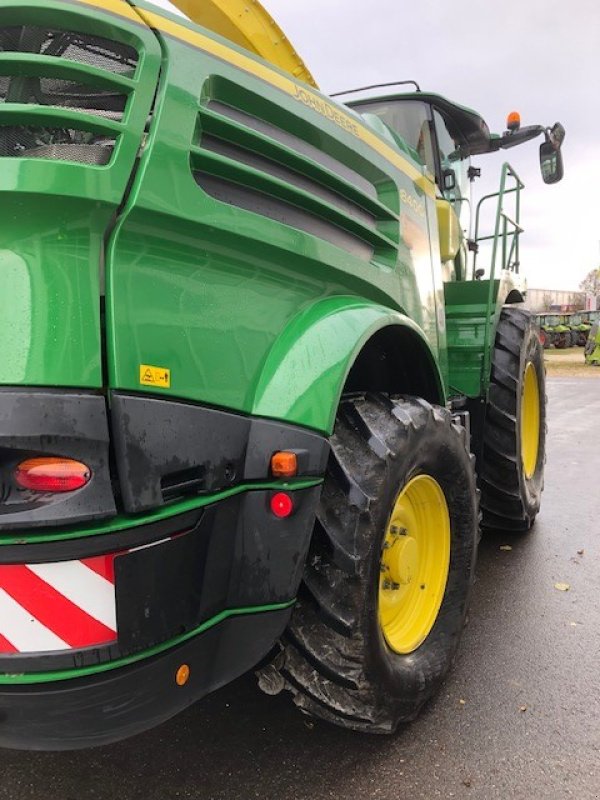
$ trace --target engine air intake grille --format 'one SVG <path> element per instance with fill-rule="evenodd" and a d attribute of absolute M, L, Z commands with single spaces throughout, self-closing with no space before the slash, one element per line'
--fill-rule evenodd
<path fill-rule="evenodd" d="M 397 254 L 399 227 L 396 210 L 385 202 L 384 175 L 368 174 L 369 165 L 360 171 L 361 159 L 306 120 L 290 112 L 285 112 L 259 96 L 214 76 L 207 86 L 199 111 L 196 135 L 191 151 L 191 168 L 196 182 L 208 194 L 224 203 L 255 213 L 325 240 L 362 260 L 394 263 Z"/>
<path fill-rule="evenodd" d="M 138 62 L 138 54 L 134 48 L 125 44 L 114 42 L 103 38 L 80 33 L 29 26 L 0 27 L 0 50 L 4 52 L 16 52 L 33 53 L 65 59 L 119 74 L 133 75 Z"/>
<path fill-rule="evenodd" d="M 0 81 L 0 103 L 9 102 L 15 102 L 29 104 L 36 104 L 82 110 L 91 114 L 118 121 L 122 119 L 127 99 L 127 95 L 109 90 L 94 89 L 88 85 L 59 79 L 39 78 L 21 78 L 17 87 L 18 79 L 1 76 Z"/>
<path fill-rule="evenodd" d="M 0 130 L 0 157 L 20 157 L 71 161 L 91 165 L 104 165 L 109 162 L 114 146 L 115 140 L 72 129 L 37 128 L 29 126 L 2 126 Z"/>
<path fill-rule="evenodd" d="M 68 161 L 89 165 L 102 166 L 108 164 L 120 133 L 134 87 L 139 57 L 137 51 L 129 45 L 90 35 L 75 32 L 31 26 L 0 27 L 0 157 L 13 157 Z"/>

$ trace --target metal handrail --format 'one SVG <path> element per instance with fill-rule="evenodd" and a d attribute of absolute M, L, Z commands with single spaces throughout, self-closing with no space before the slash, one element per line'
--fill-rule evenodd
<path fill-rule="evenodd" d="M 519 236 L 524 230 L 520 225 L 520 190 L 526 187 L 511 165 L 505 162 L 502 167 L 499 191 L 485 195 L 479 200 L 476 210 L 474 240 L 478 245 L 480 242 L 493 240 L 491 264 L 490 269 L 490 280 L 494 281 L 499 240 L 502 239 L 502 269 L 507 269 L 519 273 Z M 481 219 L 481 208 L 486 201 L 497 198 L 497 207 L 494 233 L 483 237 L 479 234 Z M 508 194 L 516 194 L 515 203 L 514 219 L 506 213 L 503 204 Z M 508 178 L 514 179 L 515 185 L 507 189 L 506 184 Z M 473 264 L 473 275 L 476 268 L 478 252 L 476 248 Z M 507 250 L 509 236 L 511 240 L 511 249 Z"/>
<path fill-rule="evenodd" d="M 483 196 L 479 201 L 476 209 L 474 239 L 476 244 L 473 262 L 473 277 L 475 277 L 478 251 L 478 246 L 480 242 L 493 240 L 489 279 L 489 286 L 486 310 L 486 319 L 484 345 L 483 376 L 488 375 L 491 361 L 490 342 L 491 325 L 489 321 L 494 303 L 494 285 L 496 270 L 496 260 L 501 239 L 502 264 L 501 269 L 508 270 L 518 273 L 520 264 L 519 255 L 519 238 L 524 229 L 520 226 L 520 191 L 526 187 L 510 164 L 505 162 L 502 167 L 500 186 L 500 191 Z M 492 198 L 497 198 L 496 222 L 493 235 L 479 236 L 480 218 L 480 213 L 483 203 Z M 515 193 L 515 202 L 514 219 L 507 214 L 504 208 L 504 203 L 506 196 Z M 505 188 L 508 178 L 514 179 L 515 183 L 511 188 Z"/>

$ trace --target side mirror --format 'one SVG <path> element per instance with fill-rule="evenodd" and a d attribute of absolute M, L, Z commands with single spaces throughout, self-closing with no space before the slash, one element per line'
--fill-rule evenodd
<path fill-rule="evenodd" d="M 543 181 L 547 184 L 551 184 L 559 182 L 562 178 L 564 173 L 561 147 L 565 137 L 565 128 L 558 122 L 551 128 L 546 131 L 546 141 L 540 145 L 540 165 Z"/>
<path fill-rule="evenodd" d="M 547 184 L 553 184 L 559 182 L 563 177 L 564 173 L 562 155 L 560 149 L 556 149 L 552 141 L 548 140 L 540 145 L 540 167 L 543 181 Z"/>

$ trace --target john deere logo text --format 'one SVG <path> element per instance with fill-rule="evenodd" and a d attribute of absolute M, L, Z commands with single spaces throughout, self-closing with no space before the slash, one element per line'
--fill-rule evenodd
<path fill-rule="evenodd" d="M 352 119 L 339 111 L 333 106 L 327 103 L 315 95 L 296 85 L 295 90 L 295 98 L 301 102 L 329 119 L 346 130 L 358 136 L 360 133 L 359 128 Z"/>

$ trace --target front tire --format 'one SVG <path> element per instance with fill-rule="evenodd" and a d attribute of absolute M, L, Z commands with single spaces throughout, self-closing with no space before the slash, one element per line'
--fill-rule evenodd
<path fill-rule="evenodd" d="M 531 528 L 540 507 L 545 459 L 546 411 L 545 371 L 542 346 L 530 313 L 520 308 L 507 307 L 502 310 L 496 334 L 483 438 L 483 450 L 480 471 L 482 527 L 515 532 L 525 532 Z"/>
<path fill-rule="evenodd" d="M 307 713 L 354 730 L 391 734 L 400 722 L 411 720 L 438 688 L 451 665 L 463 627 L 473 577 L 478 537 L 478 501 L 474 469 L 464 429 L 454 424 L 450 412 L 415 398 L 392 399 L 380 395 L 347 398 L 341 404 L 331 442 L 332 451 L 299 601 L 284 639 L 284 656 L 281 671 L 297 705 Z"/>

